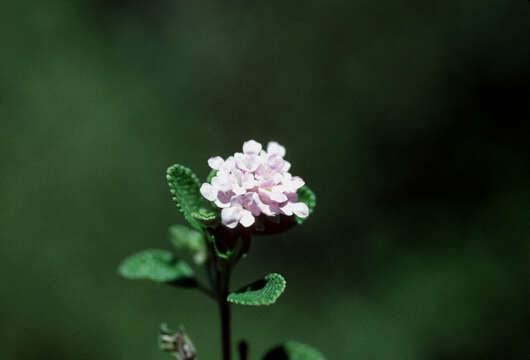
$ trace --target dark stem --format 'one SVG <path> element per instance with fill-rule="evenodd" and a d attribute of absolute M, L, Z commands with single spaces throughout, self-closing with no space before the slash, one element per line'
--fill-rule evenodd
<path fill-rule="evenodd" d="M 220 316 L 221 326 L 221 330 L 222 358 L 224 360 L 231 360 L 231 328 L 230 307 L 230 303 L 227 301 L 230 273 L 229 269 L 224 272 L 220 271 L 218 273 L 218 303 Z"/>
<path fill-rule="evenodd" d="M 222 346 L 223 360 L 231 360 L 231 345 L 230 322 L 230 304 L 225 300 L 219 302 L 220 315 L 221 321 L 221 336 Z"/>

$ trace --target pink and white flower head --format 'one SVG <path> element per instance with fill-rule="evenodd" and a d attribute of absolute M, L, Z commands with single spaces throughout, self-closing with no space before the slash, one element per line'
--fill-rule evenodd
<path fill-rule="evenodd" d="M 209 159 L 208 163 L 211 168 L 217 171 L 216 176 L 212 178 L 211 183 L 203 183 L 200 190 L 203 197 L 215 203 L 217 207 L 222 208 L 221 215 L 222 223 L 229 228 L 234 228 L 239 224 L 245 227 L 253 226 L 256 217 L 262 214 L 269 216 L 285 215 L 290 216 L 295 215 L 305 219 L 309 214 L 309 210 L 306 204 L 298 201 L 297 190 L 305 184 L 301 177 L 293 176 L 288 172 L 292 164 L 283 159 L 286 153 L 285 148 L 276 142 L 269 142 L 265 151 L 260 143 L 250 139 L 243 144 L 243 152 L 238 152 L 226 159 L 217 156 Z"/>

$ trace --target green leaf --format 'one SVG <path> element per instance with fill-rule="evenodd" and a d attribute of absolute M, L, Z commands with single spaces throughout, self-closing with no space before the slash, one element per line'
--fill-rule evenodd
<path fill-rule="evenodd" d="M 304 184 L 297 192 L 298 197 L 298 201 L 305 203 L 308 206 L 309 210 L 309 215 L 312 213 L 316 205 L 316 197 L 312 190 Z M 297 216 L 295 216 L 295 219 L 298 224 L 302 224 L 307 218 L 304 219 Z"/>
<path fill-rule="evenodd" d="M 274 348 L 267 353 L 263 359 L 264 360 L 325 360 L 325 357 L 317 350 L 307 345 L 292 341 L 285 342 L 286 343 Z"/>
<path fill-rule="evenodd" d="M 324 356 L 317 350 L 307 345 L 292 341 L 290 341 L 283 345 L 290 360 L 325 360 Z"/>
<path fill-rule="evenodd" d="M 208 183 L 211 183 L 211 181 L 217 174 L 217 170 L 213 170 L 215 169 L 211 170 L 206 179 L 207 184 Z"/>
<path fill-rule="evenodd" d="M 196 221 L 205 227 L 209 227 L 213 226 L 217 224 L 219 219 L 218 217 L 218 213 L 214 211 L 211 209 L 204 208 L 200 208 L 198 211 L 194 211 L 191 215 L 195 221 Z"/>
<path fill-rule="evenodd" d="M 198 230 L 200 229 L 200 225 L 196 218 L 191 215 L 195 212 L 198 212 L 202 205 L 202 197 L 199 190 L 200 188 L 200 183 L 196 175 L 189 169 L 179 164 L 175 164 L 167 169 L 167 179 L 171 194 L 173 195 L 173 199 L 176 203 L 177 207 L 183 215 L 187 222 L 194 228 Z"/>
<path fill-rule="evenodd" d="M 170 240 L 174 247 L 178 250 L 197 251 L 204 247 L 204 242 L 202 233 L 198 231 L 191 229 L 184 225 L 172 225 L 169 229 Z"/>
<path fill-rule="evenodd" d="M 272 273 L 265 276 L 265 278 L 248 285 L 239 291 L 229 294 L 227 298 L 229 302 L 237 304 L 254 306 L 265 305 L 269 305 L 275 303 L 276 301 L 283 292 L 286 286 L 286 281 L 280 274 Z"/>
<path fill-rule="evenodd" d="M 166 282 L 175 281 L 192 278 L 193 274 L 192 270 L 185 262 L 174 259 L 172 254 L 168 251 L 160 249 L 149 249 L 137 253 L 130 256 L 123 261 L 119 267 L 118 272 L 124 277 L 128 279 L 146 279 L 161 282 Z"/>
<path fill-rule="evenodd" d="M 176 250 L 188 252 L 193 255 L 194 262 L 198 264 L 203 264 L 206 258 L 206 246 L 203 235 L 201 232 L 191 229 L 184 225 L 174 225 L 169 228 L 169 234 L 170 240 Z"/>

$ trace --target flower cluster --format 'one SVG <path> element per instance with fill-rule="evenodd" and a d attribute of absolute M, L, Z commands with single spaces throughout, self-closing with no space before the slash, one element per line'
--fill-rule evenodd
<path fill-rule="evenodd" d="M 289 172 L 291 164 L 284 159 L 285 153 L 285 148 L 276 142 L 269 142 L 266 151 L 262 149 L 262 145 L 254 140 L 249 140 L 243 144 L 243 153 L 238 152 L 224 160 L 219 156 L 208 159 L 208 163 L 211 168 L 217 171 L 216 176 L 212 178 L 211 183 L 203 183 L 200 189 L 202 196 L 222 208 L 221 215 L 222 222 L 226 227 L 235 228 L 239 223 L 245 227 L 250 227 L 255 223 L 255 216 L 262 214 L 268 216 L 285 215 L 289 216 L 296 215 L 302 218 L 308 217 L 309 211 L 307 205 L 301 202 L 297 202 L 297 190 L 305 184 L 300 177 L 292 176 Z"/>

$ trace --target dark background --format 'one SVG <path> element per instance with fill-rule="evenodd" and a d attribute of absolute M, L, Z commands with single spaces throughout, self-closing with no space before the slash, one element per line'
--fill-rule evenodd
<path fill-rule="evenodd" d="M 330 359 L 528 359 L 530 355 L 530 160 L 530 7 L 527 1 L 246 1 L 126 1 L 4 1 L 0 4 L 0 271 L 3 280 L 0 301 L 1 359 L 168 359 L 168 355 L 157 351 L 158 323 L 184 324 L 203 359 L 219 359 L 219 330 L 215 304 L 200 294 L 146 282 L 122 280 L 115 271 L 124 256 L 144 248 L 168 248 L 168 225 L 184 222 L 171 201 L 165 179 L 166 166 L 178 162 L 193 168 L 202 179 L 207 175 L 207 157 L 237 152 L 244 140 L 278 141 L 286 146 L 293 173 L 302 176 L 319 197 L 316 211 L 307 223 L 282 236 L 256 239 L 249 257 L 240 264 L 233 283 L 236 287 L 272 271 L 284 274 L 289 287 L 276 305 L 260 308 L 234 307 L 234 336 L 249 338 L 253 360 L 278 343 L 290 338 L 316 346 Z"/>

